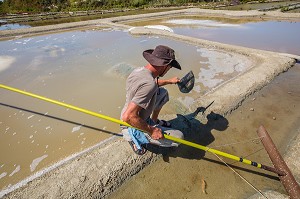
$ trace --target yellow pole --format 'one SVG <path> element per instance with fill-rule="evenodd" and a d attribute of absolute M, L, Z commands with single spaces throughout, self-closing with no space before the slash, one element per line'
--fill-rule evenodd
<path fill-rule="evenodd" d="M 81 112 L 97 117 L 116 123 L 126 126 L 131 127 L 133 127 L 127 123 L 117 119 L 97 113 L 81 108 L 68 104 L 54 100 L 41 96 L 31 93 L 24 91 L 11 87 L 0 84 L 0 88 L 6 89 L 12 91 L 29 96 L 35 98 L 39 99 L 55 104 L 75 110 Z M 204 146 L 191 142 L 171 136 L 164 134 L 165 138 L 173 141 L 179 143 L 192 147 L 202 150 L 210 152 L 227 158 L 245 163 L 259 168 L 263 168 L 261 164 L 252 161 L 233 155 L 217 150 Z"/>
<path fill-rule="evenodd" d="M 130 125 L 120 120 L 103 115 L 98 113 L 94 112 L 81 108 L 68 104 L 61 102 L 48 98 L 38 95 L 24 91 L 11 87 L 0 84 L 0 87 L 8 90 L 12 91 L 29 96 L 35 98 L 49 102 L 55 104 L 65 107 L 81 112 L 97 117 L 113 122 L 123 125 L 127 126 L 131 126 Z"/>
<path fill-rule="evenodd" d="M 227 158 L 238 161 L 243 162 L 243 163 L 258 167 L 259 168 L 263 167 L 262 166 L 261 164 L 245 159 L 240 157 L 223 152 L 218 150 L 201 145 L 191 142 L 181 139 L 167 135 L 164 135 L 165 138 L 182 144 L 186 145 L 202 150 L 210 152 Z"/>

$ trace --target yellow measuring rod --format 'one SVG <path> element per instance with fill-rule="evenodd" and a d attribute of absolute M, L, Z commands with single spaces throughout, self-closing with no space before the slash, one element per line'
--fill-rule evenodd
<path fill-rule="evenodd" d="M 272 167 L 266 166 L 246 159 L 233 155 L 217 150 L 198 144 L 188 141 L 171 136 L 164 134 L 165 138 L 173 141 L 179 143 L 192 147 L 209 152 L 234 160 L 247 164 L 260 168 L 276 173 L 279 175 L 283 175 L 285 174 Z M 19 89 L 0 84 L 0 88 L 1 88 L 25 95 L 52 103 L 61 106 L 75 110 L 81 112 L 97 117 L 103 119 L 119 124 L 130 127 L 133 127 L 127 123 L 117 119 L 101 114 L 81 108 L 68 104 L 61 102 L 48 98 L 28 92 L 20 90 Z"/>

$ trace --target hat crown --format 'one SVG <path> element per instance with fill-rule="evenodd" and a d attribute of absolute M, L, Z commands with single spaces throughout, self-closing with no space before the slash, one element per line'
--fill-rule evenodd
<path fill-rule="evenodd" d="M 161 59 L 171 60 L 175 59 L 175 57 L 174 50 L 166 46 L 160 45 L 156 47 L 152 53 L 155 56 Z"/>
<path fill-rule="evenodd" d="M 181 66 L 180 65 L 175 59 L 175 51 L 167 46 L 159 45 L 153 50 L 154 49 L 145 50 L 143 53 L 144 58 L 152 65 L 155 66 L 167 66 L 169 65 L 180 70 L 181 70 Z"/>

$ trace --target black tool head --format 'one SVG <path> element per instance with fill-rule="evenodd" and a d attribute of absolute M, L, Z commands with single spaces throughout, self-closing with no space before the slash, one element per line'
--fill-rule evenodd
<path fill-rule="evenodd" d="M 183 78 L 181 78 L 180 82 L 177 83 L 180 91 L 183 93 L 188 93 L 193 89 L 194 85 L 195 79 L 194 75 L 192 71 L 190 71 L 190 72 L 186 74 Z"/>

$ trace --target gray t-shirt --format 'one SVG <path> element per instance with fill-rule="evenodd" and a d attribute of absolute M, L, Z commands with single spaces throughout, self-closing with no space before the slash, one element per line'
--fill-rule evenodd
<path fill-rule="evenodd" d="M 127 79 L 126 84 L 126 101 L 121 113 L 121 115 L 124 113 L 129 103 L 132 102 L 141 107 L 143 109 L 139 112 L 139 116 L 145 120 L 150 116 L 153 111 L 156 99 L 156 96 L 158 87 L 155 81 L 155 79 L 150 71 L 144 67 L 141 67 L 136 69 L 131 73 Z"/>

